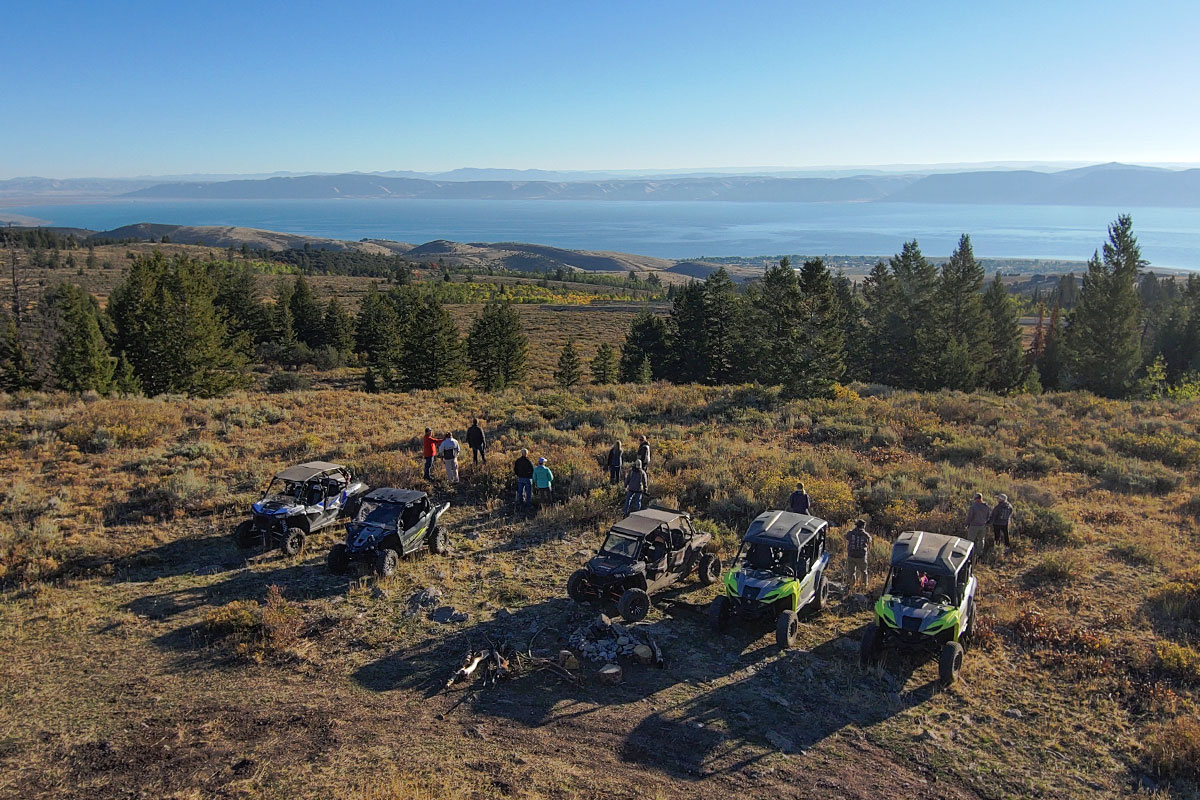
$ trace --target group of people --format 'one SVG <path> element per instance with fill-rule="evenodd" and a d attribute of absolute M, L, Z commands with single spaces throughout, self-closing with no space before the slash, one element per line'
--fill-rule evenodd
<path fill-rule="evenodd" d="M 626 493 L 624 504 L 625 513 L 642 509 L 645 504 L 649 489 L 648 476 L 651 454 L 650 444 L 646 435 L 642 435 L 636 451 L 636 455 L 628 472 L 623 474 L 625 455 L 621 441 L 617 439 L 608 452 L 606 462 L 609 472 L 610 484 L 619 485 L 624 482 Z"/>
<path fill-rule="evenodd" d="M 426 427 L 423 439 L 424 474 L 425 480 L 433 480 L 432 470 L 435 458 L 443 461 L 447 482 L 457 483 L 459 479 L 459 457 L 462 451 L 461 445 L 452 432 L 447 432 L 443 438 L 435 437 L 431 428 Z M 465 439 L 473 454 L 473 463 L 486 463 L 486 437 L 477 417 L 467 430 Z"/>
<path fill-rule="evenodd" d="M 1010 528 L 1014 513 L 1014 509 L 1006 494 L 998 493 L 995 506 L 988 506 L 982 493 L 976 493 L 965 518 L 966 538 L 974 544 L 974 557 L 983 557 L 995 543 L 1003 543 L 1006 549 L 1011 549 Z M 860 583 L 866 587 L 868 580 L 868 550 L 873 537 L 867 532 L 865 519 L 858 519 L 846 537 L 847 551 L 845 581 L 851 589 Z M 803 494 L 804 509 L 808 508 L 808 502 L 802 483 L 797 492 L 792 495 L 794 500 L 798 494 Z M 991 540 L 987 537 L 991 528 Z"/>

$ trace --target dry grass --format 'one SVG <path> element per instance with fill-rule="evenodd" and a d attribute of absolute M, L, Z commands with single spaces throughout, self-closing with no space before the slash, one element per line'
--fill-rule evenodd
<path fill-rule="evenodd" d="M 6 790 L 27 796 L 502 797 L 785 795 L 817 775 L 848 796 L 1118 796 L 1147 774 L 1175 797 L 1193 792 L 1200 569 L 1189 502 L 1198 490 L 1193 472 L 1181 472 L 1178 486 L 1113 485 L 1105 471 L 1173 467 L 1114 447 L 1122 430 L 1198 437 L 1200 406 L 1163 402 L 1132 405 L 1077 395 L 1019 398 L 891 392 L 861 387 L 830 400 L 785 402 L 771 389 L 656 386 L 478 394 L 468 389 L 374 397 L 350 391 L 249 394 L 216 400 L 78 400 L 47 394 L 0 400 L 0 576 L 5 586 L 0 608 L 0 725 Z M 643 431 L 652 437 L 652 493 L 695 510 L 728 555 L 751 515 L 781 504 L 799 479 L 839 530 L 830 539 L 840 573 L 844 523 L 864 515 L 877 536 L 871 559 L 883 563 L 892 533 L 911 528 L 956 532 L 971 494 L 1007 492 L 1017 507 L 1014 551 L 980 569 L 981 635 L 954 690 L 937 692 L 931 663 L 898 660 L 865 674 L 854 665 L 858 631 L 870 615 L 841 604 L 802 630 L 799 649 L 779 654 L 764 627 L 712 638 L 702 613 L 713 592 L 691 584 L 654 602 L 668 670 L 630 669 L 621 689 L 570 688 L 536 676 L 476 695 L 437 693 L 465 650 L 497 637 L 523 648 L 535 626 L 569 630 L 587 617 L 564 598 L 563 582 L 615 517 L 619 494 L 607 486 L 599 459 L 614 437 L 629 443 Z M 322 565 L 337 532 L 320 534 L 297 559 L 234 550 L 227 534 L 270 472 L 309 457 L 349 463 L 376 485 L 424 487 L 453 503 L 447 523 L 455 550 L 449 558 L 408 558 L 391 580 L 334 578 Z M 493 444 L 487 468 L 466 465 L 461 486 L 423 482 L 417 437 L 425 426 L 459 429 L 475 414 L 485 419 Z M 556 504 L 532 518 L 508 514 L 509 461 L 520 446 L 547 457 L 556 475 Z M 442 602 L 471 615 L 466 623 L 439 625 L 409 599 L 426 586 L 442 590 Z M 809 755 L 784 755 L 764 735 L 770 729 Z M 529 321 L 547 327 L 578 314 L 614 312 L 555 312 Z"/>

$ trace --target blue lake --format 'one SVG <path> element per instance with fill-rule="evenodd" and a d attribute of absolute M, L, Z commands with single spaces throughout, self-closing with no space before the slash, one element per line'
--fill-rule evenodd
<path fill-rule="evenodd" d="M 970 233 L 977 256 L 1084 260 L 1103 244 L 1107 226 L 1120 213 L 1130 213 L 1145 257 L 1158 266 L 1200 269 L 1200 209 L 1006 205 L 950 205 L 878 203 L 790 203 L 438 200 L 337 199 L 277 201 L 122 201 L 0 209 L 0 219 L 8 212 L 42 220 L 44 224 L 105 230 L 136 222 L 241 226 L 349 240 L 379 238 L 418 243 L 439 239 L 462 241 L 523 241 L 575 249 L 618 251 L 670 258 L 791 254 L 889 255 L 898 251 L 905 240 L 916 238 L 927 256 L 948 256 L 961 233 Z"/>

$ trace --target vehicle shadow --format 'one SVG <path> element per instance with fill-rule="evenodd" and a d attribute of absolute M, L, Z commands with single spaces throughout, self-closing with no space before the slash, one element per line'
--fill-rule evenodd
<path fill-rule="evenodd" d="M 740 770 L 775 752 L 803 753 L 851 725 L 862 729 L 878 724 L 908 708 L 927 702 L 938 690 L 936 679 L 908 690 L 907 685 L 922 661 L 890 652 L 879 667 L 864 671 L 858 664 L 857 647 L 861 629 L 848 636 L 837 636 L 809 650 L 790 650 L 720 686 L 645 717 L 626 738 L 620 752 L 624 760 L 660 770 L 687 780 Z M 724 635 L 711 642 L 713 647 L 731 644 Z"/>

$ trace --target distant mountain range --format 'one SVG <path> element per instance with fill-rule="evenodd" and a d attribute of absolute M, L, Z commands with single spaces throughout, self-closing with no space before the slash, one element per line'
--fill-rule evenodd
<path fill-rule="evenodd" d="M 639 200 L 769 202 L 856 202 L 1103 205 L 1125 208 L 1141 206 L 1200 207 L 1200 169 L 1174 169 L 1113 163 L 1053 171 L 1049 165 L 980 165 L 974 169 L 954 171 L 949 164 L 903 171 L 897 167 L 790 170 L 772 168 L 736 174 L 725 170 L 659 172 L 611 171 L 582 172 L 464 168 L 442 173 L 396 172 L 317 174 L 282 173 L 237 177 L 206 175 L 187 180 L 146 177 L 61 179 L 21 178 L 0 181 L 0 199 L 9 205 L 119 198 L 175 200 L 257 200 L 371 198 L 526 200 Z"/>
<path fill-rule="evenodd" d="M 920 175 L 871 174 L 846 177 L 783 177 L 742 175 L 589 181 L 533 180 L 444 180 L 357 173 L 224 181 L 166 183 L 134 189 L 121 196 L 130 198 L 194 200 L 380 198 L 523 200 L 639 200 L 769 202 L 876 202 L 1075 205 L 1200 207 L 1200 169 L 1176 170 L 1118 164 L 1108 164 L 1054 172 L 1023 170 L 996 170 Z"/>

